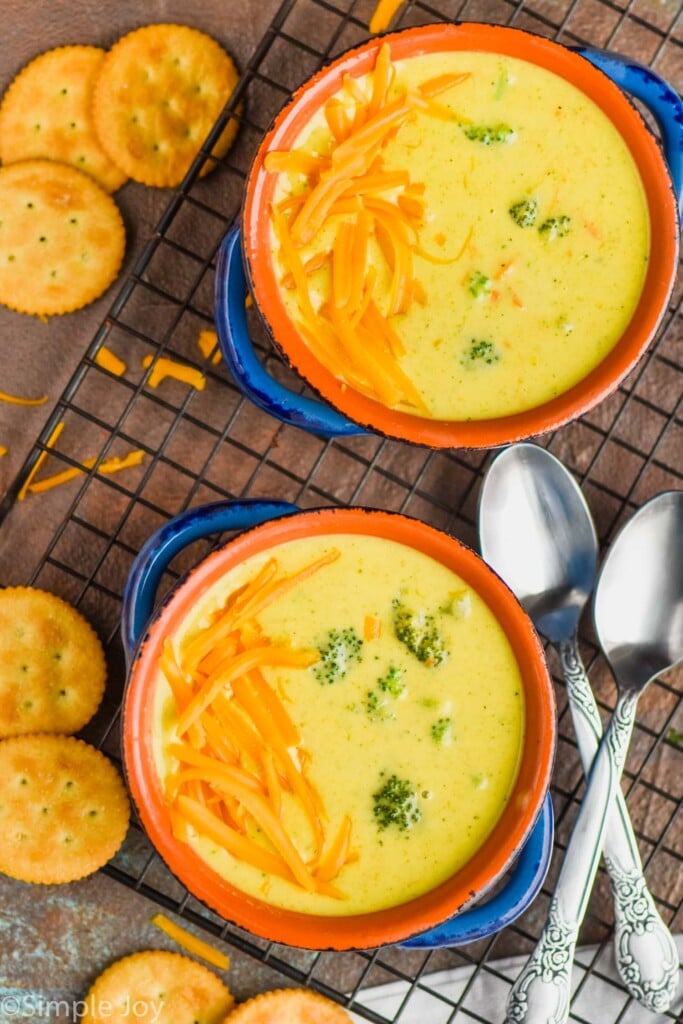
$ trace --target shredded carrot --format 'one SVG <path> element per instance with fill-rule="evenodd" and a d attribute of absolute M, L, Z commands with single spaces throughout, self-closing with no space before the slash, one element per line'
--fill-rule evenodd
<path fill-rule="evenodd" d="M 156 388 L 167 377 L 175 379 L 200 391 L 204 389 L 206 381 L 204 375 L 198 370 L 178 362 L 168 357 L 158 357 L 155 363 L 154 357 L 150 354 L 142 359 L 142 368 L 147 369 L 153 366 L 148 378 L 149 387 Z"/>
<path fill-rule="evenodd" d="M 199 957 L 221 970 L 228 970 L 230 966 L 230 959 L 226 955 L 180 926 L 161 913 L 157 913 L 151 919 L 151 923 L 161 930 L 181 947 L 191 954 Z"/>
<path fill-rule="evenodd" d="M 118 377 L 123 376 L 126 371 L 126 366 L 125 362 L 109 349 L 103 344 L 94 357 L 97 365 Z"/>
<path fill-rule="evenodd" d="M 221 354 L 218 348 L 218 340 L 216 332 L 212 330 L 203 330 L 198 333 L 197 342 L 198 348 L 205 359 L 211 358 L 211 363 L 216 366 L 221 360 Z"/>
<path fill-rule="evenodd" d="M 372 35 L 383 31 L 389 26 L 402 4 L 404 0 L 379 0 L 371 17 L 369 23 L 369 31 Z"/>
<path fill-rule="evenodd" d="M 47 395 L 35 399 L 25 398 L 8 394 L 0 391 L 0 401 L 23 406 L 39 406 L 44 404 L 48 399 Z"/>
<path fill-rule="evenodd" d="M 451 257 L 438 257 L 426 251 L 426 250 L 417 244 L 414 248 L 416 254 L 429 262 L 440 265 L 449 265 L 459 261 L 464 254 L 470 244 L 473 234 L 473 227 L 470 227 L 462 244 L 455 256 Z"/>
<path fill-rule="evenodd" d="M 55 427 L 48 438 L 44 450 L 40 452 L 33 467 L 29 473 L 17 496 L 18 501 L 24 500 L 38 471 L 47 457 L 49 451 L 55 444 L 64 429 L 64 422 L 60 421 Z"/>
<path fill-rule="evenodd" d="M 249 863 L 260 871 L 283 878 L 290 882 L 293 878 L 292 873 L 283 858 L 259 845 L 228 826 L 212 812 L 194 800 L 181 795 L 177 799 L 177 807 L 181 817 L 201 834 L 206 836 L 239 860 Z"/>
<path fill-rule="evenodd" d="M 365 617 L 364 622 L 364 639 L 367 641 L 380 638 L 382 631 L 382 621 L 378 616 L 370 615 Z"/>

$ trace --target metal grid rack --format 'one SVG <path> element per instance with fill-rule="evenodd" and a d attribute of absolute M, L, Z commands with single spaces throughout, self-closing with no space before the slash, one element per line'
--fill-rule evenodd
<path fill-rule="evenodd" d="M 0 509 L 0 521 L 10 512 L 20 486 L 59 420 L 66 426 L 50 458 L 55 469 L 76 466 L 97 445 L 98 463 L 55 499 L 58 519 L 37 556 L 29 582 L 63 594 L 94 621 L 107 642 L 111 681 L 104 705 L 87 736 L 117 759 L 119 742 L 119 709 L 124 673 L 118 630 L 121 596 L 128 568 L 146 537 L 169 517 L 193 505 L 226 497 L 281 497 L 305 507 L 357 503 L 407 512 L 474 544 L 477 494 L 490 455 L 482 452 L 432 452 L 372 437 L 327 442 L 278 424 L 241 397 L 219 365 L 198 359 L 197 332 L 212 325 L 212 280 L 216 247 L 239 211 L 245 175 L 261 135 L 290 92 L 322 62 L 365 38 L 374 0 L 285 0 L 244 71 L 239 90 L 207 142 L 206 153 L 239 102 L 245 101 L 237 145 L 205 181 L 198 178 L 199 159 L 176 194 L 94 338 Z M 509 985 L 498 958 L 530 952 L 542 923 L 563 850 L 583 793 L 582 775 L 563 691 L 558 687 L 560 746 L 553 785 L 558 838 L 550 874 L 533 907 L 513 926 L 493 938 L 457 949 L 423 952 L 394 949 L 342 954 L 314 953 L 271 945 L 228 925 L 196 902 L 171 875 L 136 828 L 107 873 L 298 982 L 314 987 L 370 1019 L 384 1021 L 362 998 L 367 987 L 395 981 L 394 1021 L 419 994 L 423 1014 L 436 1021 L 484 1020 L 468 1003 L 476 985 Z M 656 344 L 616 394 L 584 419 L 542 440 L 577 474 L 593 511 L 603 545 L 632 510 L 658 490 L 683 487 L 683 366 L 680 288 L 667 312 Z M 681 88 L 683 53 L 683 10 L 678 0 L 418 0 L 404 4 L 397 27 L 437 20 L 479 20 L 514 25 L 572 44 L 587 44 L 636 54 Z M 683 727 L 683 674 L 674 672 L 653 684 L 643 702 L 624 778 L 629 804 L 651 888 L 664 919 L 683 931 L 683 836 L 679 814 L 683 794 L 677 734 Z M 584 955 L 585 973 L 574 1000 L 571 1020 L 596 1024 L 581 992 L 591 975 L 601 978 L 613 922 L 606 878 L 602 869 L 580 941 L 592 944 Z M 205 372 L 207 384 L 201 393 L 173 381 L 154 391 L 140 365 L 142 356 L 176 355 Z M 605 714 L 613 707 L 615 690 L 589 631 L 582 637 L 590 675 Z M 145 449 L 144 464 L 116 477 L 98 475 L 99 462 L 132 447 Z M 130 367 L 123 379 L 97 366 L 94 356 L 105 341 Z M 443 993 L 436 972 L 469 965 L 469 976 L 457 997 Z M 619 1008 L 605 1024 L 646 1020 L 624 990 L 620 990 Z M 271 371 L 297 386 L 270 350 L 254 316 L 252 326 Z M 203 555 L 208 545 L 199 543 L 178 558 L 167 584 Z"/>

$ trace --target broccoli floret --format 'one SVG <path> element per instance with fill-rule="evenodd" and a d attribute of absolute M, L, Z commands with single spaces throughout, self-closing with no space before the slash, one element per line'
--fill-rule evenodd
<path fill-rule="evenodd" d="M 490 278 L 480 271 L 474 271 L 469 278 L 469 290 L 471 295 L 475 298 L 479 298 L 490 293 L 492 286 L 492 282 Z"/>
<path fill-rule="evenodd" d="M 488 146 L 494 143 L 504 143 L 512 141 L 515 134 L 514 130 L 508 125 L 499 122 L 499 124 L 487 126 L 481 125 L 467 125 L 463 126 L 463 132 L 468 139 Z"/>
<path fill-rule="evenodd" d="M 422 610 L 416 613 L 404 605 L 400 599 L 396 598 L 393 602 L 393 624 L 395 636 L 420 661 L 428 667 L 434 667 L 440 665 L 447 657 L 448 653 L 443 639 L 439 632 L 434 616 Z"/>
<path fill-rule="evenodd" d="M 571 226 L 571 217 L 564 215 L 559 217 L 553 217 L 549 218 L 542 223 L 538 229 L 539 233 L 549 240 L 553 240 L 556 238 L 563 238 L 569 233 Z"/>
<path fill-rule="evenodd" d="M 434 722 L 431 727 L 431 735 L 433 740 L 437 743 L 441 744 L 450 738 L 452 725 L 451 719 L 448 717 L 441 717 Z"/>
<path fill-rule="evenodd" d="M 538 203 L 536 199 L 530 198 L 524 198 L 510 206 L 508 212 L 515 223 L 520 227 L 525 228 L 533 226 L 538 216 Z"/>
<path fill-rule="evenodd" d="M 493 343 L 489 340 L 472 338 L 470 341 L 469 346 L 460 356 L 460 361 L 461 365 L 468 368 L 477 363 L 483 363 L 487 365 L 491 365 L 497 363 L 501 357 Z"/>
<path fill-rule="evenodd" d="M 407 830 L 420 821 L 422 815 L 415 790 L 408 780 L 400 779 L 396 774 L 392 774 L 388 779 L 373 795 L 373 812 L 379 829 L 383 830 L 391 826 L 395 826 L 402 831 Z"/>
<path fill-rule="evenodd" d="M 365 702 L 365 709 L 370 719 L 374 721 L 389 721 L 395 719 L 395 714 L 391 711 L 388 701 L 382 694 L 375 690 L 367 691 Z"/>
<path fill-rule="evenodd" d="M 471 613 L 471 596 L 469 591 L 465 589 L 449 592 L 448 599 L 440 606 L 439 611 L 445 614 L 451 615 L 457 619 L 463 619 L 468 618 Z"/>
<path fill-rule="evenodd" d="M 323 684 L 330 684 L 335 683 L 343 679 L 354 665 L 362 660 L 363 641 L 352 627 L 340 631 L 335 629 L 329 631 L 325 642 L 318 647 L 321 658 L 313 667 L 313 671 L 317 680 Z"/>
<path fill-rule="evenodd" d="M 378 679 L 377 683 L 381 691 L 391 694 L 394 697 L 398 697 L 404 692 L 406 685 L 403 680 L 404 670 L 393 665 L 391 665 L 387 671 L 386 675 Z"/>

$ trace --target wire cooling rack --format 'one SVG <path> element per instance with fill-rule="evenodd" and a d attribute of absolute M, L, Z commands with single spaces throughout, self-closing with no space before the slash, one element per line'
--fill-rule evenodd
<path fill-rule="evenodd" d="M 197 333 L 211 327 L 214 256 L 221 238 L 239 212 L 245 175 L 263 132 L 292 89 L 328 58 L 364 39 L 375 0 L 285 0 L 247 65 L 238 91 L 207 142 L 205 153 L 241 102 L 239 142 L 208 178 L 200 182 L 198 160 L 169 206 L 80 363 L 0 509 L 0 519 L 9 514 L 20 487 L 59 420 L 66 426 L 50 458 L 51 471 L 78 465 L 95 451 L 98 462 L 56 495 L 51 506 L 57 517 L 44 539 L 33 515 L 27 544 L 37 553 L 29 582 L 62 594 L 93 620 L 107 643 L 111 682 L 103 705 L 87 737 L 118 759 L 119 707 L 125 674 L 118 630 L 122 591 L 129 566 L 146 537 L 172 515 L 205 501 L 249 496 L 289 499 L 304 507 L 355 503 L 407 512 L 474 544 L 477 495 L 489 453 L 431 452 L 369 436 L 328 442 L 278 424 L 241 397 L 220 365 L 199 357 Z M 507 985 L 500 958 L 530 952 L 543 921 L 564 848 L 583 793 L 582 774 L 562 687 L 558 687 L 560 739 L 553 788 L 557 833 L 555 856 L 542 893 L 518 922 L 495 937 L 457 949 L 422 952 L 387 947 L 371 952 L 313 953 L 269 944 L 226 924 L 195 901 L 170 874 L 136 828 L 106 873 L 302 984 L 310 985 L 374 1021 L 395 1020 L 419 1002 L 421 1019 L 484 1021 L 470 1003 L 477 985 Z M 584 419 L 542 440 L 577 474 L 593 511 L 603 545 L 631 512 L 655 492 L 683 486 L 683 368 L 680 288 L 665 316 L 656 344 L 616 394 Z M 404 4 L 396 27 L 438 20 L 479 20 L 514 25 L 569 43 L 615 49 L 651 64 L 681 90 L 683 83 L 683 13 L 679 0 L 440 0 L 417 2 Z M 651 889 L 664 919 L 677 931 L 683 931 L 682 752 L 678 749 L 683 723 L 681 672 L 654 682 L 644 699 L 625 773 L 625 788 Z M 585 972 L 573 1004 L 572 1020 L 598 1024 L 585 987 L 590 977 L 606 979 L 603 955 L 611 940 L 612 914 L 606 877 L 601 870 L 582 934 Z M 154 390 L 141 366 L 143 356 L 177 355 L 207 375 L 203 392 L 171 380 Z M 614 705 L 614 687 L 589 631 L 581 638 L 600 705 L 607 714 Z M 614 1011 L 600 1010 L 599 1024 L 650 1020 L 613 981 Z M 98 474 L 100 461 L 133 448 L 145 450 L 144 463 L 115 477 Z M 397 994 L 383 1016 L 363 999 L 367 988 L 395 982 Z M 119 379 L 94 362 L 104 342 L 128 364 L 125 376 Z M 254 315 L 251 326 L 272 372 L 298 386 L 270 351 Z M 206 551 L 208 544 L 198 544 L 178 558 L 164 585 L 168 585 Z M 456 996 L 436 982 L 438 972 L 461 966 L 467 975 Z"/>

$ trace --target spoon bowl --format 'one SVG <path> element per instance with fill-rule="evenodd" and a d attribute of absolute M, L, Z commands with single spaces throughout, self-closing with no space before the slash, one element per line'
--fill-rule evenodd
<path fill-rule="evenodd" d="M 623 528 L 614 542 L 599 578 L 594 607 L 594 620 L 598 638 L 621 690 L 641 689 L 645 683 L 683 659 L 683 490 L 661 493 L 647 503 Z"/>
<path fill-rule="evenodd" d="M 579 486 L 561 462 L 543 448 L 531 443 L 520 443 L 505 449 L 494 461 L 488 472 L 481 491 L 479 519 L 480 544 L 483 556 L 503 577 L 516 595 L 540 632 L 552 642 L 557 643 L 573 635 L 596 578 L 598 541 L 591 515 Z"/>

